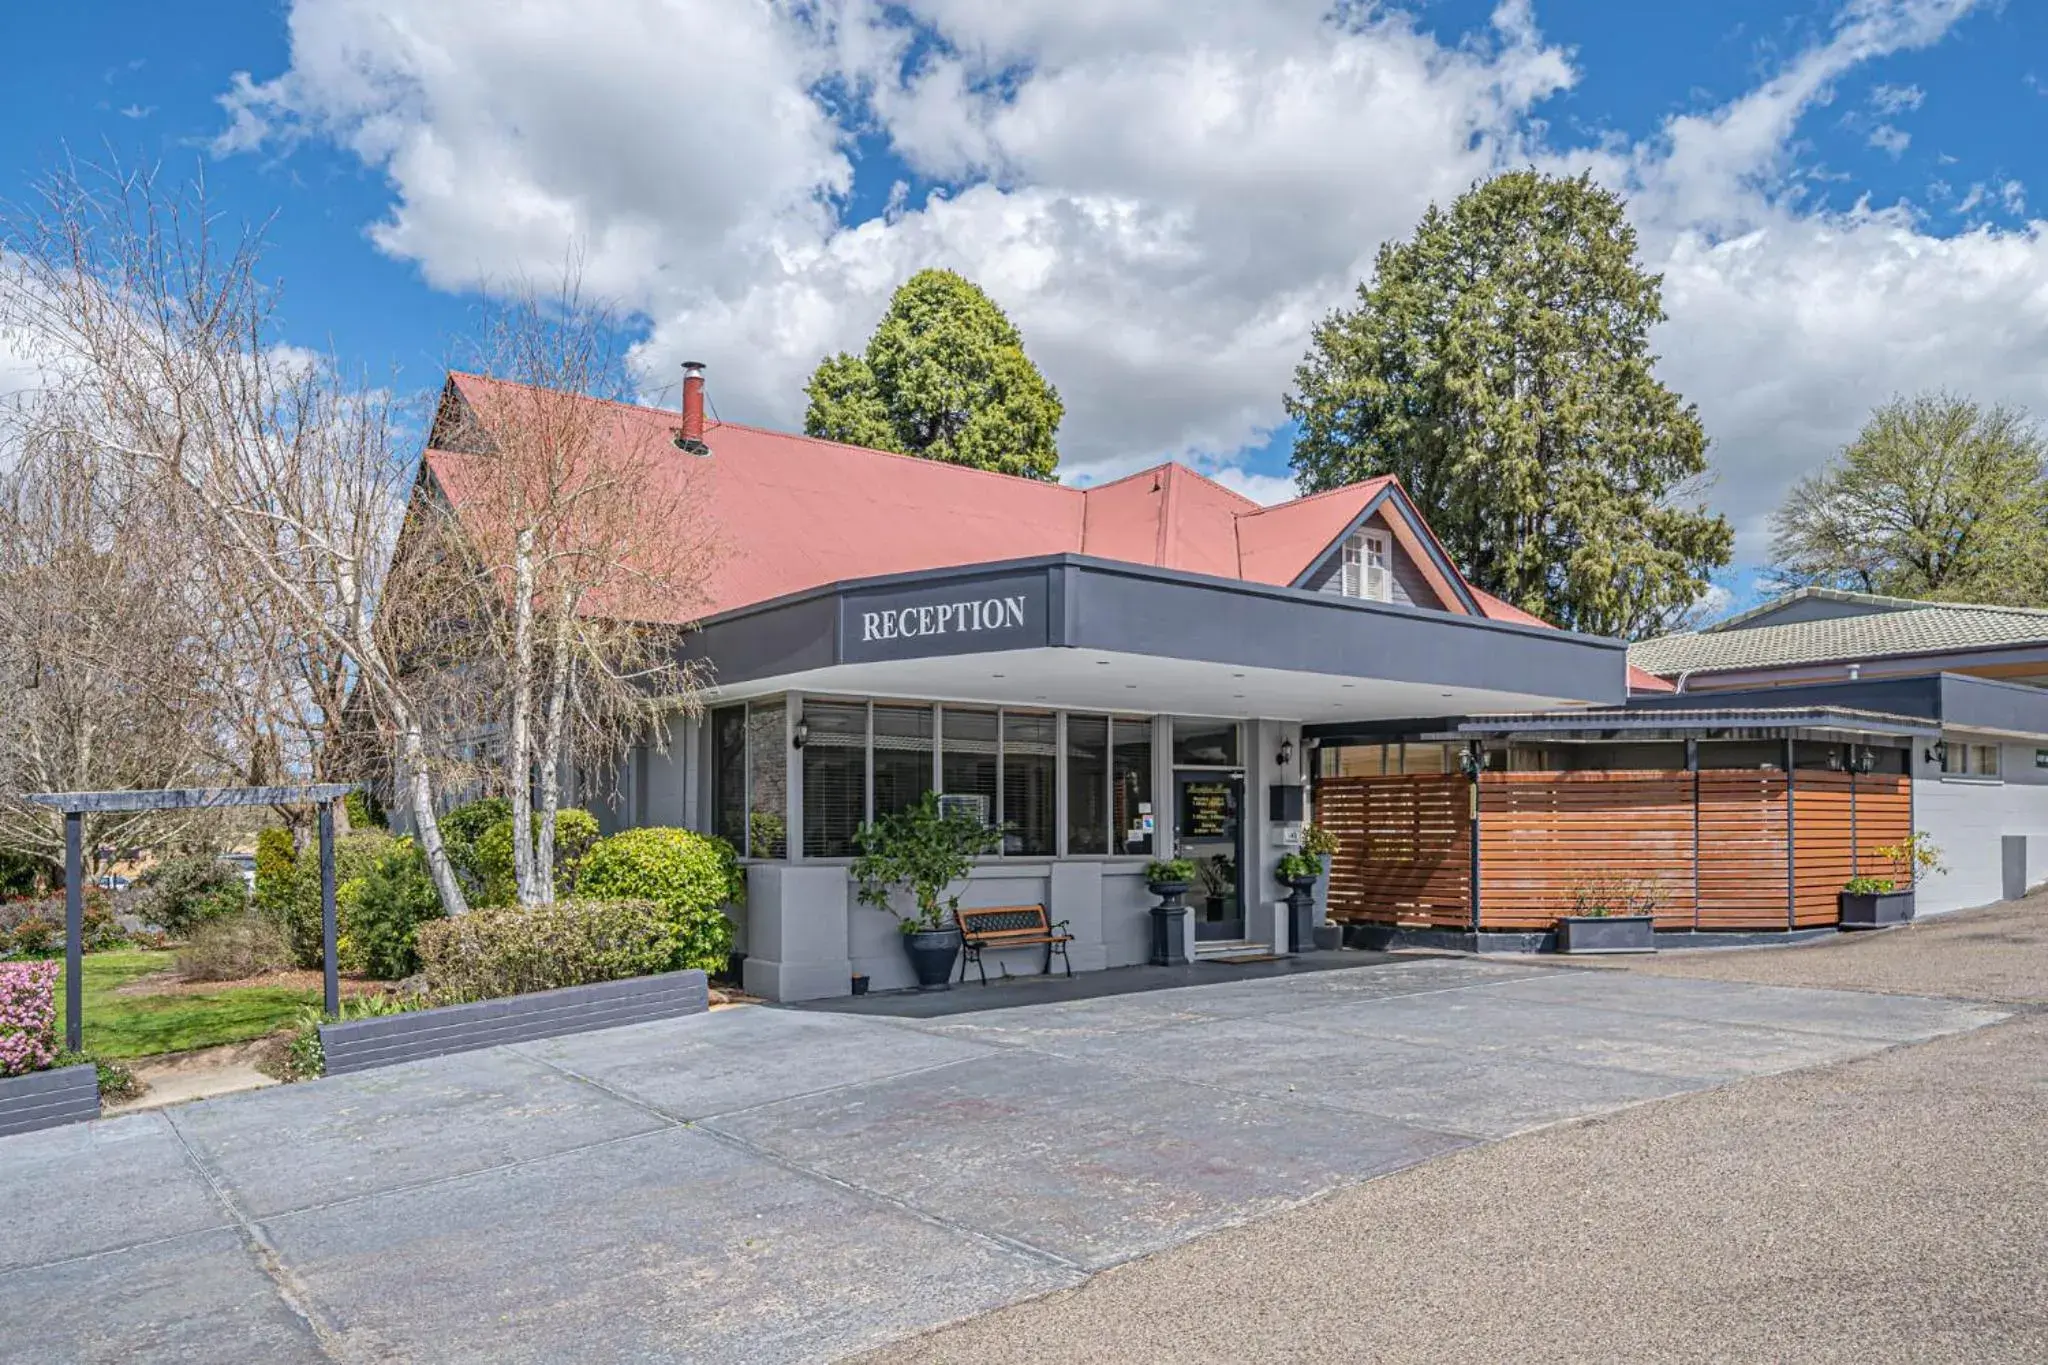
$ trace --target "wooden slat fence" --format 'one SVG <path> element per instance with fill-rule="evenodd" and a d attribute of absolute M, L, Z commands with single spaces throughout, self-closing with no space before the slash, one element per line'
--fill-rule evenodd
<path fill-rule="evenodd" d="M 1699 911 L 1697 927 L 1704 930 L 1762 930 L 1786 928 L 1789 922 L 1787 783 L 1783 770 L 1710 770 L 1699 772 Z"/>
<path fill-rule="evenodd" d="M 1870 774 L 1856 777 L 1856 876 L 1893 877 L 1893 865 L 1874 851 L 1877 847 L 1903 843 L 1912 834 L 1912 802 L 1909 777 L 1899 774 Z"/>
<path fill-rule="evenodd" d="M 1461 930 L 1469 927 L 1470 821 L 1468 781 L 1458 774 L 1322 778 L 1315 788 L 1315 819 L 1338 836 L 1340 849 L 1332 858 L 1329 893 L 1329 918 L 1337 922 Z"/>
<path fill-rule="evenodd" d="M 1793 790 L 1794 858 L 1794 924 L 1798 927 L 1816 927 L 1835 923 L 1839 918 L 1839 893 L 1844 883 L 1855 875 L 1855 775 L 1846 772 L 1798 771 Z"/>
<path fill-rule="evenodd" d="M 1487 773 L 1480 780 L 1480 909 L 1482 930 L 1516 931 L 1545 930 L 1572 908 L 1574 891 L 1581 883 L 1614 876 L 1650 879 L 1662 884 L 1664 900 L 1657 912 L 1659 928 L 1691 928 L 1693 920 L 1693 775 L 1682 771 L 1593 772 Z"/>

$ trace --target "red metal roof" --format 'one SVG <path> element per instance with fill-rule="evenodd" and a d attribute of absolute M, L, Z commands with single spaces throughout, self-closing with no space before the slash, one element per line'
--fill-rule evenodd
<path fill-rule="evenodd" d="M 1485 615 L 1491 619 L 1544 628 L 1553 628 L 1548 622 L 1484 591 L 1473 588 L 1473 593 Z M 1630 664 L 1627 670 L 1627 684 L 1629 692 L 1671 692 L 1676 690 L 1671 682 Z"/>
<path fill-rule="evenodd" d="M 691 455 L 671 443 L 681 414 L 657 408 L 603 404 L 622 433 L 660 451 L 659 470 L 712 519 L 715 560 L 705 600 L 693 615 L 712 615 L 836 581 L 1061 553 L 1073 553 L 1274 585 L 1292 584 L 1344 533 L 1377 495 L 1398 483 L 1385 477 L 1265 508 L 1185 466 L 1168 463 L 1085 490 L 732 423 L 707 423 L 708 456 Z M 458 511 L 464 507 L 467 477 L 475 456 L 430 446 L 425 459 L 433 475 Z M 456 373 L 450 385 L 489 428 L 491 408 L 508 384 Z M 1492 618 L 1544 624 L 1498 600 L 1475 593 Z"/>

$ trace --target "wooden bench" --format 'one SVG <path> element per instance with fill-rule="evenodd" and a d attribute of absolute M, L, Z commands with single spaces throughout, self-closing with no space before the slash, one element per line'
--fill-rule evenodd
<path fill-rule="evenodd" d="M 1069 978 L 1073 975 L 1066 947 L 1073 937 L 1063 931 L 1068 927 L 1068 921 L 1050 922 L 1045 905 L 957 909 L 955 916 L 961 930 L 964 952 L 961 967 L 961 980 L 964 984 L 968 960 L 973 961 L 985 987 L 987 980 L 982 954 L 984 950 L 1043 946 L 1045 950 L 1044 974 L 1050 974 L 1053 955 L 1058 952 Z"/>

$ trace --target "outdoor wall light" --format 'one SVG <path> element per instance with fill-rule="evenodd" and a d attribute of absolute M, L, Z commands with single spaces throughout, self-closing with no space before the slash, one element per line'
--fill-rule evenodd
<path fill-rule="evenodd" d="M 1469 779 L 1477 779 L 1480 774 L 1490 766 L 1490 754 L 1469 747 L 1459 753 L 1459 767 L 1462 774 Z"/>
<path fill-rule="evenodd" d="M 1276 761 L 1283 769 L 1292 764 L 1294 753 L 1294 746 L 1291 738 L 1284 737 L 1281 742 Z"/>
<path fill-rule="evenodd" d="M 1856 751 L 1854 762 L 1854 771 L 1863 774 L 1868 774 L 1874 770 L 1876 760 L 1873 750 L 1866 747 Z"/>
<path fill-rule="evenodd" d="M 808 738 L 808 727 L 806 721 L 799 719 L 795 724 L 792 735 L 792 747 L 799 750 L 804 748 Z"/>
<path fill-rule="evenodd" d="M 1945 765 L 1947 748 L 1945 741 L 1937 741 L 1926 750 L 1924 756 L 1926 762 L 1935 765 Z"/>

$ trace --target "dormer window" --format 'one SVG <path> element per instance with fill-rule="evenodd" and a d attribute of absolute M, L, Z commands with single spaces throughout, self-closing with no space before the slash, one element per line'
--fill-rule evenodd
<path fill-rule="evenodd" d="M 1342 594 L 1348 597 L 1384 602 L 1392 601 L 1392 584 L 1387 536 L 1381 531 L 1361 528 L 1348 537 L 1342 546 Z"/>

